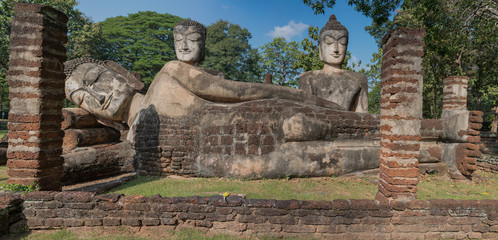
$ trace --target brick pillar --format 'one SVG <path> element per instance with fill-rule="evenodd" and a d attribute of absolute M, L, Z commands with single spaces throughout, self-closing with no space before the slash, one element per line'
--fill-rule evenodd
<path fill-rule="evenodd" d="M 452 76 L 444 80 L 443 103 L 442 120 L 443 118 L 443 136 L 445 141 L 449 142 L 447 146 L 456 146 L 454 153 L 454 158 L 450 158 L 445 162 L 451 167 L 455 166 L 461 174 L 467 177 L 471 177 L 473 172 L 478 168 L 476 167 L 477 159 L 482 155 L 479 148 L 480 136 L 480 130 L 482 126 L 483 119 L 482 117 L 483 113 L 479 111 L 467 111 L 467 96 L 468 78 L 465 76 Z M 466 179 L 456 172 L 450 169 L 450 177 L 457 179 Z M 453 150 L 449 148 L 445 151 L 449 152 Z M 449 162 L 454 159 L 455 163 Z"/>
<path fill-rule="evenodd" d="M 443 113 L 446 110 L 457 109 L 461 109 L 466 110 L 467 106 L 467 94 L 468 78 L 465 76 L 454 76 L 444 79 L 443 103 Z"/>
<path fill-rule="evenodd" d="M 67 29 L 66 25 L 68 18 L 62 13 L 50 7 L 36 4 L 14 4 L 15 16 L 12 21 L 12 29 L 10 41 L 10 53 L 8 77 L 10 106 L 8 129 L 9 129 L 9 142 L 7 156 L 8 175 L 9 175 L 8 183 L 28 185 L 38 184 L 42 190 L 60 190 L 63 165 L 62 150 L 63 131 L 61 131 L 62 111 L 64 95 L 64 85 L 65 75 L 63 71 L 63 63 L 66 59 L 66 50 L 64 46 L 67 41 Z"/>
<path fill-rule="evenodd" d="M 411 29 L 399 28 L 390 31 L 383 39 L 383 61 L 381 81 L 381 112 L 380 129 L 381 133 L 380 168 L 380 177 L 379 190 L 376 197 L 377 200 L 384 202 L 394 199 L 407 200 L 416 198 L 417 187 L 419 174 L 418 163 L 420 152 L 420 123 L 422 115 L 422 94 L 423 80 L 422 61 L 425 31 L 421 29 Z"/>

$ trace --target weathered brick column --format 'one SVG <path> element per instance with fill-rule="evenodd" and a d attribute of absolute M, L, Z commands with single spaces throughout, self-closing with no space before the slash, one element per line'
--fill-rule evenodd
<path fill-rule="evenodd" d="M 459 172 L 465 176 L 470 177 L 477 168 L 477 158 L 482 155 L 479 148 L 480 136 L 480 130 L 482 126 L 483 119 L 482 117 L 483 113 L 479 111 L 467 111 L 467 98 L 468 78 L 465 76 L 452 76 L 444 80 L 443 103 L 443 107 L 442 115 L 444 132 L 443 137 L 446 142 L 444 147 L 444 151 L 448 157 L 444 162 L 453 170 L 455 165 Z M 457 172 L 450 170 L 450 177 L 457 179 L 465 179 Z"/>
<path fill-rule="evenodd" d="M 442 106 L 443 111 L 453 109 L 462 109 L 466 110 L 467 106 L 467 96 L 468 78 L 465 76 L 453 76 L 448 78 L 444 79 L 443 102 L 443 108 Z"/>
<path fill-rule="evenodd" d="M 390 31 L 383 39 L 383 61 L 381 83 L 381 113 L 380 128 L 381 134 L 380 167 L 380 182 L 377 200 L 384 202 L 394 199 L 408 200 L 416 198 L 417 187 L 419 174 L 418 164 L 418 158 L 420 154 L 420 122 L 422 115 L 422 90 L 423 82 L 422 61 L 425 31 L 421 29 L 411 29 L 399 28 Z"/>
<path fill-rule="evenodd" d="M 12 31 L 10 41 L 10 54 L 8 75 L 10 106 L 8 130 L 9 128 L 9 143 L 7 155 L 8 159 L 8 183 L 12 183 L 28 185 L 37 184 L 44 190 L 60 190 L 63 160 L 61 156 L 63 131 L 61 131 L 62 111 L 64 95 L 64 80 L 63 63 L 66 59 L 66 50 L 64 45 L 67 41 L 67 29 L 66 25 L 68 18 L 62 13 L 50 7 L 36 4 L 15 4 L 15 16 L 12 21 Z"/>

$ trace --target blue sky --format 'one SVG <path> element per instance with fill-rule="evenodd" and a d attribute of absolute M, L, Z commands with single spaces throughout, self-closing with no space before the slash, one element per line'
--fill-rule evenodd
<path fill-rule="evenodd" d="M 78 9 L 95 22 L 99 22 L 111 17 L 120 16 L 126 16 L 130 13 L 135 13 L 141 11 L 154 11 L 160 13 L 167 13 L 195 20 L 207 26 L 221 19 L 241 26 L 248 29 L 252 33 L 251 45 L 255 48 L 272 41 L 273 37 L 278 36 L 284 37 L 288 40 L 300 42 L 307 34 L 307 26 L 323 27 L 331 14 L 335 14 L 337 18 L 349 31 L 350 36 L 348 49 L 356 60 L 361 60 L 363 65 L 369 62 L 373 53 L 377 51 L 377 46 L 373 38 L 363 28 L 370 24 L 371 20 L 356 12 L 353 7 L 349 6 L 343 1 L 338 1 L 333 9 L 327 9 L 324 15 L 315 15 L 310 7 L 303 4 L 302 0 L 79 0 Z"/>

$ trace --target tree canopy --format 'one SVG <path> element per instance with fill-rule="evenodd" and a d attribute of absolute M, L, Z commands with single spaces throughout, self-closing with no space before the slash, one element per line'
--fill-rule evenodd
<path fill-rule="evenodd" d="M 282 37 L 275 37 L 272 42 L 265 44 L 261 47 L 261 53 L 263 65 L 266 73 L 272 74 L 272 79 L 275 84 L 286 86 L 297 87 L 298 83 L 297 77 L 301 72 L 297 66 L 298 57 L 301 53 L 298 42 L 288 42 Z"/>
<path fill-rule="evenodd" d="M 224 20 L 218 20 L 218 21 L 207 27 L 206 52 L 205 60 L 200 65 L 203 67 L 220 71 L 224 73 L 227 79 L 239 81 L 243 81 L 258 82 L 262 80 L 261 74 L 262 76 L 261 70 L 258 64 L 259 56 L 256 49 L 252 49 L 249 43 L 249 39 L 252 37 L 250 32 L 246 29 L 237 24 L 234 24 Z"/>
<path fill-rule="evenodd" d="M 323 63 L 319 57 L 319 47 L 318 43 L 319 35 L 319 27 L 310 26 L 308 29 L 308 37 L 302 40 L 301 43 L 302 52 L 299 53 L 297 61 L 295 67 L 301 68 L 305 71 L 318 70 L 323 68 Z"/>
<path fill-rule="evenodd" d="M 160 70 L 166 62 L 175 59 L 173 32 L 173 28 L 178 21 L 183 20 L 180 17 L 169 14 L 161 14 L 151 11 L 145 11 L 132 14 L 110 18 L 96 24 L 100 30 L 105 41 L 101 47 L 105 55 L 101 56 L 106 59 L 112 60 L 120 64 L 129 70 L 137 72 L 142 76 L 142 80 L 147 84 L 150 84 L 155 76 Z"/>

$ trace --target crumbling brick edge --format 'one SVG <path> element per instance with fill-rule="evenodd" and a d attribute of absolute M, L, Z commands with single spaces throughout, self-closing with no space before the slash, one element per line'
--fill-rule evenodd
<path fill-rule="evenodd" d="M 0 193 L 0 235 L 22 229 L 53 229 L 77 227 L 99 227 L 162 228 L 169 230 L 173 228 L 190 228 L 199 229 L 209 233 L 226 233 L 239 236 L 252 236 L 257 235 L 311 237 L 323 239 L 337 238 L 360 239 L 449 238 L 465 238 L 498 239 L 498 200 L 427 200 L 393 201 L 385 206 L 374 200 L 349 200 L 315 201 L 257 199 L 246 199 L 236 196 L 229 196 L 225 201 L 222 196 L 202 197 L 161 197 L 127 196 L 119 194 L 107 194 L 99 195 L 89 192 L 58 192 L 40 191 L 23 194 L 9 193 Z"/>

